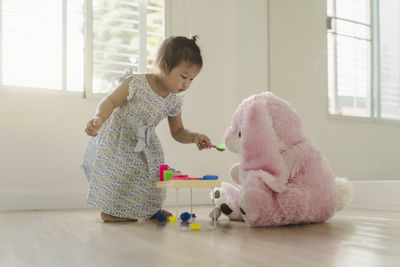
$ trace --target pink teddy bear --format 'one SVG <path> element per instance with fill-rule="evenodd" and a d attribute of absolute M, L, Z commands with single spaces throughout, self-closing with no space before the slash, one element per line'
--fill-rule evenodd
<path fill-rule="evenodd" d="M 217 218 L 222 213 L 234 220 L 244 220 L 248 226 L 272 226 L 323 222 L 331 217 L 336 211 L 344 208 L 350 200 L 352 195 L 352 184 L 345 178 L 336 178 L 331 169 L 327 160 L 319 150 L 304 134 L 301 121 L 297 112 L 289 103 L 269 92 L 254 95 L 242 101 L 233 116 L 232 123 L 225 134 L 224 138 L 227 149 L 241 155 L 241 162 L 231 166 L 231 176 L 238 186 L 227 183 L 223 183 L 221 188 L 214 191 L 213 197 L 217 207 Z M 209 215 L 213 217 L 214 211 Z"/>

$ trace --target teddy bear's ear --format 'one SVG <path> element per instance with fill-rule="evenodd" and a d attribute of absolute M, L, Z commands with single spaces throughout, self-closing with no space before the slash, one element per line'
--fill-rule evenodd
<path fill-rule="evenodd" d="M 260 97 L 266 98 L 268 102 L 268 111 L 273 124 L 276 135 L 279 140 L 280 140 L 281 144 L 287 147 L 291 147 L 301 142 L 305 138 L 301 120 L 298 113 L 288 102 L 283 99 L 278 97 L 272 93 L 268 92 L 260 95 Z"/>
<path fill-rule="evenodd" d="M 241 169 L 241 175 L 245 180 L 246 172 L 252 170 L 263 171 L 273 176 L 279 180 L 287 174 L 285 172 L 286 168 L 283 159 L 279 151 L 279 141 L 276 135 L 270 115 L 267 107 L 268 103 L 268 98 L 255 96 L 247 108 L 242 110 L 241 132 L 240 149 L 242 158 Z M 286 181 L 274 181 L 278 183 L 286 183 Z"/>
<path fill-rule="evenodd" d="M 240 149 L 239 145 L 239 141 L 240 137 L 238 136 L 239 128 L 237 119 L 237 115 L 236 117 L 234 116 L 232 120 L 231 126 L 227 129 L 223 137 L 223 139 L 227 149 L 232 152 L 234 153 L 238 153 L 240 152 L 239 149 Z"/>
<path fill-rule="evenodd" d="M 226 131 L 223 137 L 223 139 L 225 143 L 226 144 L 228 140 L 235 136 L 239 131 L 240 125 L 239 126 L 241 111 L 242 107 L 246 101 L 244 100 L 237 108 L 233 114 L 231 124 Z"/>

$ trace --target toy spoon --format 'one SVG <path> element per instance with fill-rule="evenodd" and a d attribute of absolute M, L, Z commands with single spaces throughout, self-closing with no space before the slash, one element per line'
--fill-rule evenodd
<path fill-rule="evenodd" d="M 214 145 L 210 143 L 207 143 L 207 146 L 210 148 L 215 148 L 219 151 L 225 151 L 226 147 L 225 144 Z"/>

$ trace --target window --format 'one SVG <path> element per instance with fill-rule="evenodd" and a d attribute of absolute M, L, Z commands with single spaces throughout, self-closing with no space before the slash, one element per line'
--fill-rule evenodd
<path fill-rule="evenodd" d="M 400 1 L 396 0 L 327 0 L 328 30 L 327 36 L 328 42 L 328 87 L 329 109 L 330 113 L 348 116 L 371 118 L 400 120 Z"/>
<path fill-rule="evenodd" d="M 151 70 L 157 49 L 164 36 L 164 0 L 38 0 L 34 1 L 14 0 L 0 0 L 1 19 L 0 44 L 0 81 L 2 85 L 45 88 L 72 91 L 84 91 L 88 94 L 104 93 L 108 91 L 115 85 L 114 78 L 128 68 L 132 68 L 134 72 L 146 72 Z"/>

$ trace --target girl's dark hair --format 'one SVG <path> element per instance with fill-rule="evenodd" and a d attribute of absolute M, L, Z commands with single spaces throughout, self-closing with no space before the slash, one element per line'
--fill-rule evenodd
<path fill-rule="evenodd" d="M 172 36 L 164 40 L 159 48 L 157 56 L 155 62 L 155 67 L 161 68 L 161 64 L 165 64 L 165 69 L 168 74 L 173 68 L 177 66 L 183 61 L 190 63 L 199 67 L 199 71 L 202 67 L 203 63 L 201 54 L 199 46 L 196 43 L 198 36 L 196 35 L 190 39 L 182 36 Z"/>

